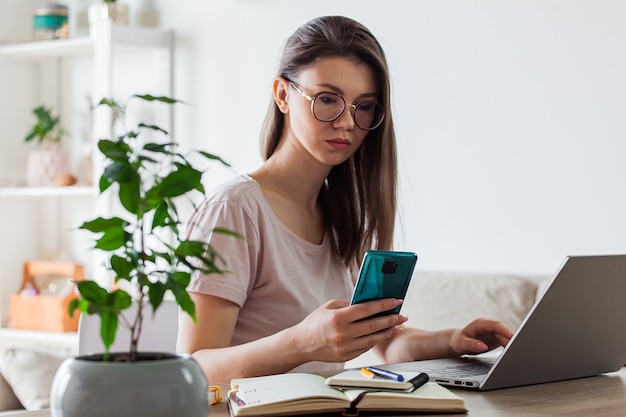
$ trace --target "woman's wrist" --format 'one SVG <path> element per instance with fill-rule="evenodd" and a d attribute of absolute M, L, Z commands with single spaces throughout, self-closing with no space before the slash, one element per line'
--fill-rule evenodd
<path fill-rule="evenodd" d="M 435 331 L 418 330 L 412 329 L 409 345 L 412 360 L 425 360 L 456 356 L 459 354 L 454 351 L 452 345 L 452 341 L 454 333 L 457 329 L 447 329 Z"/>
<path fill-rule="evenodd" d="M 307 346 L 302 346 L 296 330 L 293 326 L 277 333 L 276 336 L 280 339 L 278 346 L 282 347 L 280 352 L 281 360 L 293 368 L 312 360 L 307 355 Z"/>

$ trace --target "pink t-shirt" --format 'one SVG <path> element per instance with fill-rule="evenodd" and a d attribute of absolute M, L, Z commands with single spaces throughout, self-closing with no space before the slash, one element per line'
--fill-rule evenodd
<path fill-rule="evenodd" d="M 240 309 L 231 345 L 243 344 L 273 334 L 299 323 L 314 310 L 330 299 L 350 299 L 356 276 L 354 271 L 332 257 L 331 248 L 327 237 L 320 246 L 306 241 L 291 231 L 280 222 L 265 199 L 258 183 L 248 175 L 242 175 L 219 187 L 198 208 L 190 220 L 189 237 L 195 240 L 207 241 L 225 261 L 225 269 L 233 272 L 228 274 L 194 275 L 188 291 L 213 295 L 236 303 Z M 343 365 L 319 362 L 311 362 L 294 369 L 303 372 L 335 369 Z M 239 239 L 228 235 L 211 232 L 216 227 L 225 228 L 243 235 L 246 239 Z"/>

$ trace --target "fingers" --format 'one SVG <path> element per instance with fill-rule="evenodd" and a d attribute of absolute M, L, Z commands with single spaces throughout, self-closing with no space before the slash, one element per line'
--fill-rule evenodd
<path fill-rule="evenodd" d="M 350 305 L 350 304 L 348 300 L 330 300 L 321 306 L 323 307 L 321 308 L 332 309 L 337 309 L 344 308 Z"/>
<path fill-rule="evenodd" d="M 478 337 L 486 335 L 490 335 L 497 338 L 505 344 L 513 336 L 513 332 L 502 323 L 500 321 L 481 318 L 470 323 L 464 330 L 467 335 L 473 337 Z"/>
<path fill-rule="evenodd" d="M 374 300 L 356 304 L 347 309 L 345 318 L 349 321 L 354 322 L 391 310 L 399 306 L 403 303 L 403 299 L 387 298 L 386 299 Z"/>
<path fill-rule="evenodd" d="M 401 326 L 394 326 L 396 327 L 386 328 L 378 332 L 365 335 L 351 339 L 345 346 L 343 361 L 346 361 L 352 359 L 365 352 L 382 342 L 388 341 L 393 338 L 401 332 Z"/>
<path fill-rule="evenodd" d="M 352 323 L 351 327 L 354 337 L 373 335 L 386 331 L 390 331 L 397 326 L 401 325 L 407 321 L 407 317 L 397 314 L 392 314 L 378 315 L 395 308 L 402 304 L 402 300 L 396 299 L 380 299 L 357 304 L 345 309 L 343 318 Z M 393 336 L 392 332 L 387 332 L 384 339 L 376 338 L 380 341 L 387 339 Z"/>
<path fill-rule="evenodd" d="M 377 335 L 382 332 L 389 331 L 385 338 L 391 337 L 393 328 L 406 322 L 408 318 L 398 314 L 388 314 L 371 317 L 393 309 L 402 303 L 402 300 L 394 299 L 381 299 L 349 306 L 336 313 L 333 318 L 333 327 L 337 328 L 343 335 L 352 338 L 356 338 L 371 335 Z M 334 308 L 339 309 L 348 302 L 334 300 L 325 304 L 325 308 Z M 382 340 L 380 334 L 377 339 Z"/>
<path fill-rule="evenodd" d="M 474 354 L 486 352 L 500 346 L 506 346 L 514 333 L 502 323 L 496 320 L 485 319 L 481 318 L 473 321 L 464 328 L 454 332 L 451 342 L 453 350 L 459 354 Z"/>

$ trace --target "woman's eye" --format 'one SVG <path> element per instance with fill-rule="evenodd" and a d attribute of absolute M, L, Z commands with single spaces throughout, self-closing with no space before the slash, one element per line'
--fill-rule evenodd
<path fill-rule="evenodd" d="M 321 101 L 321 102 L 325 104 L 330 105 L 336 104 L 340 100 L 339 97 L 331 94 L 320 94 L 317 99 Z"/>
<path fill-rule="evenodd" d="M 366 102 L 364 103 L 360 103 L 358 106 L 359 110 L 366 111 L 373 111 L 375 107 L 375 103 Z"/>

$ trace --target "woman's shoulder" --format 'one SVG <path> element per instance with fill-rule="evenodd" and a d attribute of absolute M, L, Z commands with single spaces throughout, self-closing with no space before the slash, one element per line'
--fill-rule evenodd
<path fill-rule="evenodd" d="M 259 184 L 250 176 L 246 174 L 242 174 L 231 179 L 214 188 L 207 196 L 207 203 L 212 203 L 227 202 L 247 206 L 252 205 L 257 206 L 263 198 Z"/>

